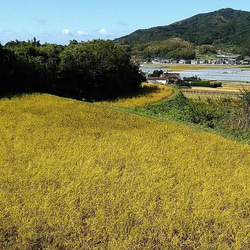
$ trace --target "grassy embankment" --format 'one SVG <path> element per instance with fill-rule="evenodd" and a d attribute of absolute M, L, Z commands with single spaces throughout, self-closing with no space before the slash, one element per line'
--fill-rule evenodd
<path fill-rule="evenodd" d="M 203 130 L 221 135 L 227 138 L 241 142 L 250 144 L 250 131 L 249 126 L 245 126 L 247 118 L 242 105 L 242 101 L 239 97 L 242 86 L 230 86 L 218 88 L 192 87 L 192 89 L 183 89 L 180 91 L 177 87 L 151 84 L 144 84 L 144 94 L 141 96 L 137 96 L 102 102 L 101 104 L 111 107 L 116 108 L 147 117 L 178 124 L 188 124 L 188 126 L 196 124 L 195 129 L 199 130 Z M 166 98 L 170 96 L 173 98 Z"/>
<path fill-rule="evenodd" d="M 249 146 L 239 144 L 217 136 L 202 132 L 196 132 L 189 128 L 168 123 L 164 123 L 86 103 L 43 94 L 26 96 L 18 98 L 0 100 L 0 139 L 0 248 L 5 249 L 180 249 L 248 249 L 250 242 L 249 228 L 250 198 L 250 161 Z"/>

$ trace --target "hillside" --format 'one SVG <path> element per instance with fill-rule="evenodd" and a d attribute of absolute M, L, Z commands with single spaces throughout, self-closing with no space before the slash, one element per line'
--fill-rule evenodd
<path fill-rule="evenodd" d="M 168 39 L 177 37 L 196 45 L 208 44 L 216 46 L 219 48 L 224 47 L 234 49 L 234 52 L 238 52 L 245 53 L 250 51 L 249 43 L 250 35 L 250 12 L 227 8 L 208 13 L 199 14 L 184 20 L 173 23 L 169 25 L 149 28 L 150 29 L 141 29 L 136 31 L 129 35 L 116 39 L 117 42 L 128 45 L 133 46 L 140 44 L 146 44 L 152 42 L 160 42 Z"/>
<path fill-rule="evenodd" d="M 217 136 L 202 132 L 195 132 L 190 128 L 148 119 L 91 104 L 44 94 L 0 100 L 0 156 L 0 249 L 230 249 L 247 249 L 249 245 L 249 217 L 250 207 L 249 200 L 250 188 L 249 184 L 250 170 L 249 145 L 243 145 Z"/>

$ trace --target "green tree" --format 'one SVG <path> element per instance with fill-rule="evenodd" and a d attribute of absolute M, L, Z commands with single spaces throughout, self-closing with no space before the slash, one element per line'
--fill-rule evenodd
<path fill-rule="evenodd" d="M 205 45 L 201 45 L 197 47 L 199 55 L 200 54 L 206 54 L 210 53 L 213 54 L 217 53 L 216 50 L 212 45 L 204 44 Z"/>
<path fill-rule="evenodd" d="M 113 97 L 120 95 L 127 94 L 138 89 L 141 83 L 142 76 L 139 72 L 139 66 L 130 61 L 130 57 L 126 51 L 119 45 L 111 41 L 99 40 L 95 40 L 87 42 L 82 42 L 77 44 L 71 43 L 61 54 L 60 73 L 61 83 L 64 89 L 67 89 L 80 98 L 93 99 L 100 99 Z"/>
<path fill-rule="evenodd" d="M 41 46 L 39 41 L 34 38 L 33 40 L 27 42 L 23 41 L 12 41 L 7 43 L 4 48 L 8 53 L 9 57 L 8 64 L 8 70 L 4 70 L 10 73 L 7 81 L 6 76 L 5 86 L 9 86 L 8 91 L 12 93 L 15 92 L 31 92 L 35 91 L 46 92 L 51 91 L 51 85 L 55 82 L 56 78 L 59 61 L 57 60 L 53 57 L 55 53 L 47 53 L 49 45 Z M 59 58 L 59 51 L 57 54 L 57 59 Z"/>
<path fill-rule="evenodd" d="M 160 77 L 161 74 L 163 74 L 163 70 L 154 70 L 152 74 L 150 74 L 150 76 L 155 77 Z"/>

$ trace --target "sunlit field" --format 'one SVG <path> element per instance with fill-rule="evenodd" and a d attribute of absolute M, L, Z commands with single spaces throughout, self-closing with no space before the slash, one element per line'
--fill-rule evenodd
<path fill-rule="evenodd" d="M 91 104 L 44 94 L 35 94 L 17 98 L 0 100 L 0 225 L 0 249 L 248 249 L 250 244 L 250 226 L 249 222 L 250 208 L 250 146 L 237 143 L 203 132 L 196 132 L 186 127 L 156 121 Z"/>
<path fill-rule="evenodd" d="M 100 102 L 100 104 L 111 105 L 129 108 L 130 107 L 140 107 L 153 103 L 160 101 L 169 97 L 173 94 L 173 90 L 171 87 L 158 84 L 153 84 L 143 83 L 142 87 L 139 94 L 130 97 L 120 98 L 113 100 Z"/>
<path fill-rule="evenodd" d="M 246 65 L 234 65 L 216 64 L 182 64 L 178 63 L 174 64 L 167 64 L 157 63 L 151 64 L 153 63 L 148 63 L 144 65 L 151 66 L 158 66 L 160 67 L 172 69 L 174 71 L 191 70 L 209 69 L 228 68 L 237 68 L 248 69 L 250 68 Z"/>

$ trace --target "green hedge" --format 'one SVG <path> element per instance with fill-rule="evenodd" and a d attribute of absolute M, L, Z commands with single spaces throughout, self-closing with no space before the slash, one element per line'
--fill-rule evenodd
<path fill-rule="evenodd" d="M 192 81 L 185 81 L 185 83 L 186 85 L 191 87 L 192 86 L 210 87 L 217 88 L 217 87 L 221 87 L 222 85 L 222 83 L 218 82 L 214 83 L 208 82 L 210 81 L 198 80 L 194 80 Z"/>

